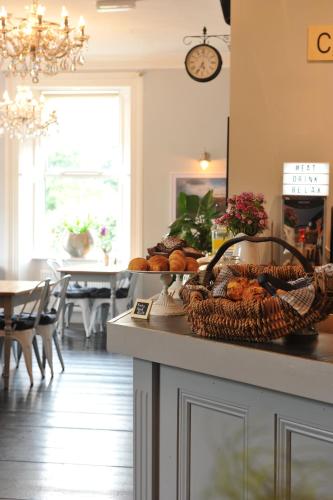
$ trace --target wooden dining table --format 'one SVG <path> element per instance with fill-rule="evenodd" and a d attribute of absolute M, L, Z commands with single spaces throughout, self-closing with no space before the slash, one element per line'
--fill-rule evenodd
<path fill-rule="evenodd" d="M 24 304 L 27 300 L 28 297 L 34 300 L 38 297 L 38 288 L 35 293 L 31 294 L 31 292 L 35 289 L 39 282 L 37 281 L 0 280 L 0 308 L 3 308 L 4 312 L 5 331 L 4 344 L 4 368 L 3 373 L 4 385 L 4 389 L 8 391 L 9 383 L 10 363 L 11 345 L 12 339 L 11 335 L 12 331 L 12 316 L 14 311 L 14 307 Z"/>

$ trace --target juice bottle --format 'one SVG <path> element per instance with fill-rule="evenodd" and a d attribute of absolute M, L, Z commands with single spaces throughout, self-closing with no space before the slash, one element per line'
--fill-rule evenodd
<path fill-rule="evenodd" d="M 230 236 L 226 227 L 222 225 L 217 224 L 213 224 L 211 233 L 212 235 L 212 253 L 215 254 L 222 244 L 230 238 Z"/>

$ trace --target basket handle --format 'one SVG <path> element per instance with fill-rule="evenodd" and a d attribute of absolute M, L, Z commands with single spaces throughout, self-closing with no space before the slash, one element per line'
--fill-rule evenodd
<path fill-rule="evenodd" d="M 203 285 L 206 286 L 208 285 L 212 276 L 213 269 L 215 265 L 220 259 L 229 247 L 235 244 L 243 241 L 247 241 L 255 243 L 266 242 L 273 242 L 277 243 L 281 246 L 286 249 L 299 260 L 304 270 L 308 273 L 313 273 L 314 270 L 312 264 L 294 247 L 285 241 L 277 237 L 270 236 L 268 237 L 255 237 L 244 235 L 245 236 L 236 237 L 226 241 L 223 245 L 219 248 L 214 257 L 208 265 L 206 271 L 203 281 Z"/>

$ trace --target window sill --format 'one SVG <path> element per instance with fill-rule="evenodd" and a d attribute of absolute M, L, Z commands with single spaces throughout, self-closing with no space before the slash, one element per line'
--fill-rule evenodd
<path fill-rule="evenodd" d="M 94 258 L 88 258 L 80 257 L 76 258 L 70 257 L 65 257 L 58 259 L 61 260 L 65 263 L 83 262 L 88 263 L 96 263 L 100 262 L 100 259 Z M 51 256 L 42 256 L 36 255 L 31 258 L 32 261 L 46 261 L 49 259 L 54 259 L 57 257 Z"/>

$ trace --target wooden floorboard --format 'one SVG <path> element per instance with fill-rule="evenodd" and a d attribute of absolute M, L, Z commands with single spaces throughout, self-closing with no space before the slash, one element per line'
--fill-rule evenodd
<path fill-rule="evenodd" d="M 63 374 L 55 352 L 54 355 L 55 374 L 52 380 L 48 369 L 44 381 L 35 362 L 34 371 L 34 386 L 29 389 L 29 380 L 23 361 L 18 369 L 12 366 L 10 376 L 10 388 L 7 393 L 1 387 L 0 396 L 0 500 L 52 500 L 56 499 L 93 500 L 133 500 L 133 455 L 132 444 L 133 418 L 133 367 L 131 358 L 105 353 L 105 334 L 96 334 L 90 339 L 85 339 L 83 330 L 66 330 L 62 346 L 66 369 Z"/>

